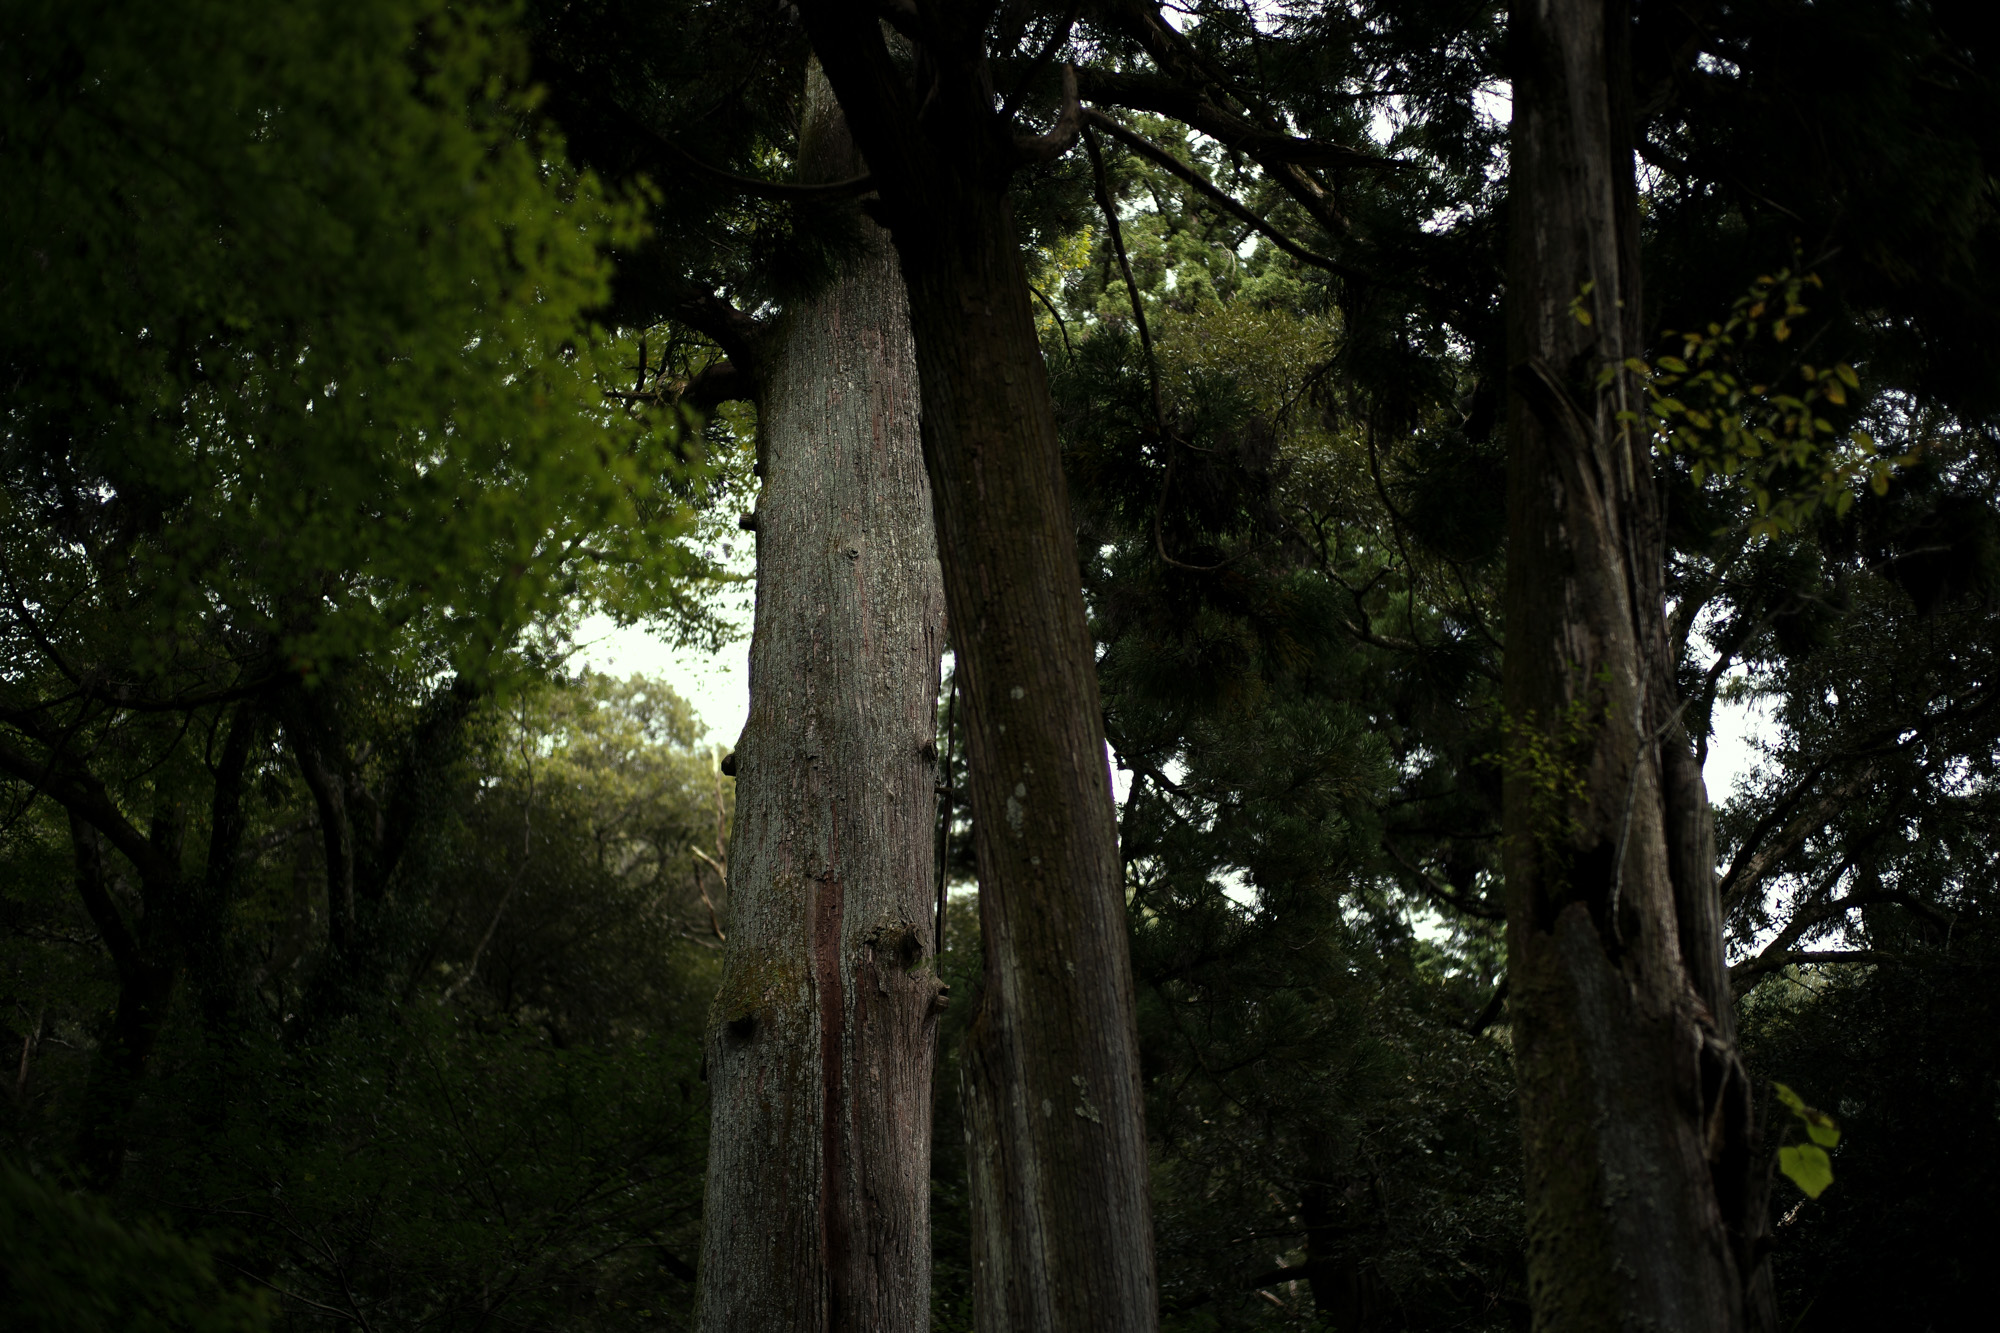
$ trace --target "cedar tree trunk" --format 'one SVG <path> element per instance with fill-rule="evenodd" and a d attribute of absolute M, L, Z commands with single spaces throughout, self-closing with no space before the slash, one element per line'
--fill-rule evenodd
<path fill-rule="evenodd" d="M 1525 1153 L 1530 1291 L 1537 1330 L 1734 1330 L 1766 1326 L 1770 1300 L 1761 1262 L 1763 1191 L 1722 961 L 1710 819 L 1700 775 L 1683 733 L 1664 617 L 1660 502 L 1644 431 L 1627 429 L 1618 413 L 1645 409 L 1638 384 L 1619 367 L 1643 351 L 1627 7 L 1621 0 L 1515 0 L 1510 35 L 1515 65 L 1511 172 L 1509 553 L 1505 687 L 1509 731 L 1505 810 L 1510 996 Z"/>
<path fill-rule="evenodd" d="M 918 431 L 918 392 L 903 285 L 885 234 L 869 222 L 865 251 L 836 284 L 789 310 L 766 345 L 758 400 L 761 471 L 750 715 L 737 748 L 730 919 L 724 977 L 706 1034 L 712 1125 L 700 1274 L 700 1326 L 709 1333 L 811 1330 L 922 1333 L 930 1327 L 929 1151 L 936 1022 L 944 998 L 930 958 L 936 719 L 944 608 Z M 800 166 L 807 180 L 843 179 L 862 169 L 831 94 L 816 69 L 809 77 Z"/>
<path fill-rule="evenodd" d="M 803 0 L 799 11 L 874 175 L 906 280 L 922 391 L 924 454 L 931 480 L 954 652 L 964 694 L 985 972 L 965 1058 L 976 1321 L 982 1333 L 1121 1333 L 1158 1327 L 1148 1180 L 1125 904 L 1099 697 L 1049 390 L 1006 187 L 1015 169 L 1075 142 L 1075 105 L 1045 140 L 1019 142 L 1000 119 L 983 60 L 984 7 L 944 3 L 919 12 L 911 59 L 891 55 L 873 7 L 854 0 Z"/>

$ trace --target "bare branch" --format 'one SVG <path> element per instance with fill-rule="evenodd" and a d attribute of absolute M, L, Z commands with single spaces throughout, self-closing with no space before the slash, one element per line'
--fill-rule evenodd
<path fill-rule="evenodd" d="M 656 131 L 648 130 L 669 156 L 702 176 L 747 194 L 780 202 L 818 202 L 857 196 L 871 191 L 876 187 L 872 175 L 866 174 L 840 181 L 814 184 L 769 181 L 740 175 L 709 164 Z"/>
<path fill-rule="evenodd" d="M 1350 266 L 1307 249 L 1251 210 L 1208 181 L 1187 165 L 1093 107 L 1083 113 L 1085 122 L 1110 134 L 1129 149 L 1164 169 L 1194 189 L 1206 199 L 1269 239 L 1282 250 L 1303 262 L 1326 271 L 1348 276 L 1358 276 L 1359 271 Z"/>
<path fill-rule="evenodd" d="M 1902 955 L 1876 950 L 1811 950 L 1787 951 L 1774 955 L 1760 954 L 1756 959 L 1729 969 L 1733 990 L 1739 997 L 1750 988 L 1750 984 L 1770 973 L 1795 964 L 1879 963 L 1904 961 Z"/>
<path fill-rule="evenodd" d="M 1080 84 L 1088 101 L 1161 115 L 1177 121 L 1260 163 L 1336 169 L 1407 169 L 1411 163 L 1324 141 L 1300 138 L 1260 128 L 1181 83 L 1154 75 L 1108 71 L 1087 67 L 1079 73 Z"/>
<path fill-rule="evenodd" d="M 1788 794 L 1753 830 L 1717 887 L 1725 912 L 1730 911 L 1769 876 L 1776 863 L 1816 831 L 1824 827 L 1848 800 L 1873 777 L 1876 765 L 1869 763 L 1843 782 L 1836 785 L 1812 807 L 1792 820 L 1774 840 L 1764 842 L 1797 798 Z M 1817 768 L 1800 784 L 1803 790 L 1820 774 Z"/>
<path fill-rule="evenodd" d="M 1071 148 L 1081 133 L 1083 113 L 1079 101 L 1075 66 L 1066 64 L 1063 68 L 1062 90 L 1063 106 L 1057 121 L 1048 133 L 1038 136 L 1015 136 L 1014 143 L 1016 154 L 1023 164 L 1032 164 L 1053 161 Z"/>

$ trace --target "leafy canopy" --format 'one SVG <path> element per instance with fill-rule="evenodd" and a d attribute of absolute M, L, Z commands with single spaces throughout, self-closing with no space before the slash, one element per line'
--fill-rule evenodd
<path fill-rule="evenodd" d="M 15 5 L 0 64 L 0 138 L 15 187 L 0 202 L 0 242 L 12 258 L 0 280 L 0 360 L 6 367 L 0 438 L 10 482 L 0 527 L 13 594 L 44 610 L 95 598 L 116 606 L 116 638 L 163 656 L 201 620 L 281 643 L 296 671 L 388 646 L 398 630 L 424 625 L 427 646 L 465 670 L 527 622 L 581 595 L 673 602 L 675 581 L 704 567 L 678 543 L 698 472 L 681 460 L 667 424 L 607 408 L 598 386 L 614 344 L 585 317 L 609 297 L 608 247 L 637 241 L 642 213 L 565 163 L 561 146 L 535 119 L 522 45 L 505 6 L 424 0 L 328 0 L 250 7 L 209 0 L 139 3 Z"/>

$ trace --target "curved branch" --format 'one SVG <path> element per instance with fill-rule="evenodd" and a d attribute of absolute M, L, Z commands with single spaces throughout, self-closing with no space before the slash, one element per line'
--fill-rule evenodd
<path fill-rule="evenodd" d="M 779 202 L 818 202 L 856 196 L 875 190 L 873 175 L 865 174 L 840 181 L 815 184 L 776 182 L 740 175 L 709 164 L 650 127 L 648 131 L 656 139 L 667 154 L 700 175 L 743 193 Z"/>
<path fill-rule="evenodd" d="M 167 868 L 148 839 L 121 813 L 100 780 L 55 749 L 46 761 L 39 761 L 0 740 L 0 771 L 19 779 L 63 806 L 66 811 L 95 828 L 136 867 L 143 880 L 159 880 Z"/>
<path fill-rule="evenodd" d="M 1071 0 L 1063 20 L 1032 58 L 1003 103 L 1000 116 L 1003 121 L 1008 120 L 1019 105 L 1021 97 L 1039 74 L 1043 65 L 1068 38 L 1080 13 L 1081 0 Z M 1074 65 L 1066 67 L 1064 89 L 1066 106 L 1075 103 L 1074 86 Z"/>
<path fill-rule="evenodd" d="M 1411 163 L 1320 140 L 1307 139 L 1258 128 L 1199 93 L 1189 91 L 1183 84 L 1156 76 L 1085 68 L 1078 77 L 1087 97 L 1094 102 L 1160 115 L 1182 123 L 1233 151 L 1241 152 L 1260 163 L 1331 169 L 1407 169 Z"/>
<path fill-rule="evenodd" d="M 1351 277 L 1362 276 L 1354 267 L 1307 249 L 1287 236 L 1275 226 L 1202 177 L 1199 173 L 1097 109 L 1084 110 L 1083 117 L 1086 124 L 1102 129 L 1134 152 L 1159 166 L 1191 187 L 1208 200 L 1269 239 L 1282 250 L 1302 262 L 1329 272 Z"/>
<path fill-rule="evenodd" d="M 708 338 L 721 349 L 735 373 L 747 376 L 752 392 L 761 368 L 761 353 L 765 327 L 763 323 L 712 292 L 701 292 L 674 303 L 668 312 L 671 317 Z"/>
<path fill-rule="evenodd" d="M 1081 134 L 1083 113 L 1079 100 L 1075 66 L 1066 64 L 1063 68 L 1062 88 L 1063 108 L 1055 124 L 1048 133 L 1038 136 L 1016 136 L 1013 143 L 1017 157 L 1024 165 L 1053 161 L 1071 148 Z"/>
<path fill-rule="evenodd" d="M 1505 909 L 1493 905 L 1487 899 L 1458 891 L 1439 880 L 1414 862 L 1385 836 L 1380 844 L 1426 894 L 1445 907 L 1479 919 L 1499 921 L 1505 919 Z"/>

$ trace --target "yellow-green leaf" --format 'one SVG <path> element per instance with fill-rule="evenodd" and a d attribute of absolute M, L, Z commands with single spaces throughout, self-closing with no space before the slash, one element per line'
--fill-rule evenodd
<path fill-rule="evenodd" d="M 1832 1182 L 1833 1176 L 1829 1156 L 1816 1144 L 1785 1146 L 1779 1150 L 1779 1169 L 1810 1198 L 1817 1199 Z"/>

